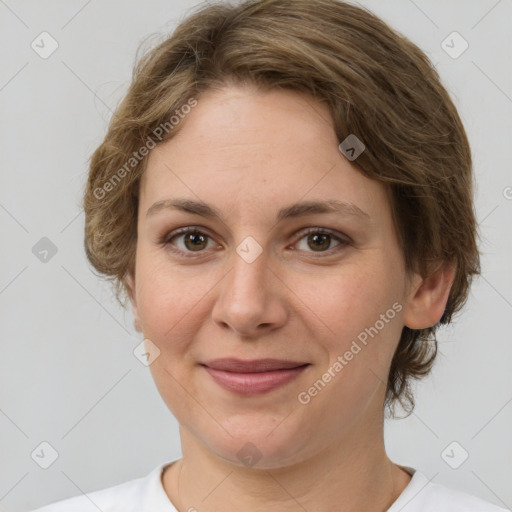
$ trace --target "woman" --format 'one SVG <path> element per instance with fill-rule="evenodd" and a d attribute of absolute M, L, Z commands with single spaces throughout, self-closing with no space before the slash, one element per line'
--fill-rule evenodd
<path fill-rule="evenodd" d="M 433 483 L 415 469 L 394 464 L 385 453 L 383 434 L 384 409 L 399 404 L 412 411 L 411 380 L 428 374 L 436 354 L 435 327 L 448 323 L 466 300 L 472 277 L 480 271 L 473 204 L 470 148 L 459 115 L 429 61 L 419 49 L 366 10 L 334 0 L 251 0 L 235 5 L 207 5 L 180 24 L 173 35 L 140 60 L 129 91 L 113 117 L 104 141 L 93 155 L 84 199 L 87 256 L 95 269 L 114 280 L 132 304 L 136 328 L 144 337 L 146 358 L 162 398 L 180 424 L 183 458 L 159 466 L 147 477 L 44 507 L 39 511 L 215 511 L 222 510 L 394 511 L 497 511 L 503 509 Z"/>

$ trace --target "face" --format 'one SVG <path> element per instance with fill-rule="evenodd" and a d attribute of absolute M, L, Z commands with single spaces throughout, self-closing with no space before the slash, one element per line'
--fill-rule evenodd
<path fill-rule="evenodd" d="M 259 92 L 252 88 L 229 87 L 202 95 L 174 138 L 153 149 L 141 182 L 135 271 L 132 302 L 136 318 L 146 340 L 161 352 L 150 367 L 159 392 L 189 438 L 222 459 L 242 465 L 241 454 L 253 451 L 262 457 L 257 466 L 271 468 L 302 461 L 348 439 L 367 442 L 380 428 L 387 374 L 402 329 L 410 291 L 384 186 L 363 176 L 340 152 L 329 110 L 310 96 L 290 91 Z"/>

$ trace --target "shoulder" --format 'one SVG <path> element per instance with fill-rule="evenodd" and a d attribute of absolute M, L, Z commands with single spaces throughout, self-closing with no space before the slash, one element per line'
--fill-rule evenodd
<path fill-rule="evenodd" d="M 44 506 L 32 512 L 98 512 L 98 509 L 104 512 L 116 512 L 137 510 L 133 507 L 140 507 L 140 502 L 144 492 L 143 479 L 134 479 L 115 486 L 91 492 L 78 496 L 73 497 Z"/>
<path fill-rule="evenodd" d="M 110 487 L 55 502 L 34 510 L 31 512 L 96 512 L 100 511 L 105 512 L 142 512 L 156 504 L 162 505 L 164 501 L 165 508 L 161 507 L 160 510 L 174 512 L 175 509 L 165 495 L 160 478 L 162 470 L 169 462 L 158 466 L 147 476 L 135 479 Z"/>
<path fill-rule="evenodd" d="M 387 512 L 425 512 L 429 511 L 444 512 L 509 512 L 508 510 L 461 491 L 455 490 L 439 484 L 433 483 L 422 473 L 410 468 L 405 468 L 413 475 L 409 484 L 397 500 Z"/>

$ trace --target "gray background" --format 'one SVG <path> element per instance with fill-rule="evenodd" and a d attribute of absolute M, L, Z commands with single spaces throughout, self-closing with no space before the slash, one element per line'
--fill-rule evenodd
<path fill-rule="evenodd" d="M 138 46 L 152 34 L 170 32 L 196 1 L 49 1 L 0 0 L 0 172 L 0 338 L 0 511 L 24 511 L 43 504 L 143 476 L 160 463 L 180 456 L 177 423 L 160 398 L 149 372 L 131 352 L 143 339 L 132 327 L 131 313 L 122 311 L 113 298 L 110 287 L 91 272 L 83 255 L 83 216 L 78 208 L 87 170 L 87 159 L 104 135 L 110 115 L 128 85 Z M 510 217 L 512 205 L 510 162 L 512 111 L 510 0 L 447 1 L 423 0 L 380 0 L 361 2 L 417 43 L 432 59 L 459 109 L 473 147 L 477 185 L 477 211 L 483 237 L 483 276 L 475 283 L 467 307 L 454 326 L 439 332 L 440 354 L 433 376 L 417 387 L 417 408 L 409 419 L 389 421 L 385 429 L 389 455 L 398 463 L 421 469 L 433 481 L 467 491 L 502 506 L 512 507 L 512 383 L 510 339 L 512 292 Z M 42 31 L 48 31 L 60 46 L 49 58 L 43 60 L 30 46 Z M 54 447 L 59 457 L 48 469 L 42 469 L 30 455 L 44 440 Z M 455 60 L 440 45 L 455 30 L 469 43 L 469 48 Z M 31 250 L 42 237 L 48 237 L 58 250 L 43 263 Z M 460 444 L 448 450 L 452 464 L 461 460 L 464 448 L 470 456 L 458 469 L 452 469 L 440 455 L 453 440 Z M 456 40 L 452 51 L 462 48 Z"/>

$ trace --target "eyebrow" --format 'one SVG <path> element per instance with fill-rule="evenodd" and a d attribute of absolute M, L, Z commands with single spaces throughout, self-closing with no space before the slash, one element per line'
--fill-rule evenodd
<path fill-rule="evenodd" d="M 323 201 L 307 201 L 299 202 L 283 208 L 278 211 L 277 218 L 278 222 L 288 219 L 314 214 L 336 213 L 345 216 L 355 217 L 367 220 L 371 218 L 369 214 L 360 209 L 359 207 L 352 203 L 332 199 Z M 146 217 L 153 215 L 160 211 L 168 209 L 173 209 L 217 220 L 222 221 L 222 216 L 218 210 L 205 202 L 188 199 L 175 198 L 157 201 L 147 210 Z"/>

